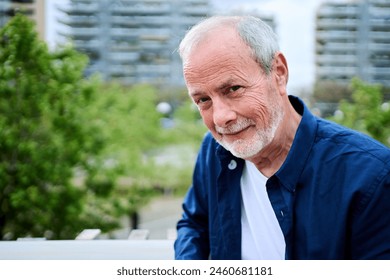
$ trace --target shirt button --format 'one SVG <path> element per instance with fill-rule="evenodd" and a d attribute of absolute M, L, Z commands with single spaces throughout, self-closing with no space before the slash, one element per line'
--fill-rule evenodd
<path fill-rule="evenodd" d="M 230 170 L 234 170 L 237 166 L 237 162 L 235 160 L 231 160 L 228 166 L 228 167 Z"/>

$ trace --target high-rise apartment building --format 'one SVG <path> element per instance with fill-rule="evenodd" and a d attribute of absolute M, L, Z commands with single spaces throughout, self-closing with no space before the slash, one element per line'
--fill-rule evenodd
<path fill-rule="evenodd" d="M 357 0 L 355 1 L 331 2 L 322 4 L 317 11 L 316 20 L 316 81 L 323 81 L 331 80 L 345 84 L 349 83 L 351 77 L 358 77 L 369 83 L 379 83 L 390 88 L 390 0 Z"/>
<path fill-rule="evenodd" d="M 12 16 L 13 16 L 18 12 L 25 14 L 35 21 L 37 30 L 39 37 L 43 40 L 45 37 L 45 0 L 0 0 L 0 27 L 4 26 Z"/>
<path fill-rule="evenodd" d="M 259 12 L 258 10 L 254 9 L 253 9 L 234 8 L 234 9 L 226 11 L 225 12 L 220 14 L 221 15 L 234 16 L 243 16 L 248 15 L 259 18 L 266 23 L 273 29 L 276 34 L 277 32 L 277 27 L 275 21 L 274 15 L 269 13 Z"/>
<path fill-rule="evenodd" d="M 114 79 L 124 84 L 140 83 L 144 82 L 165 85 L 176 85 L 183 84 L 181 69 L 181 63 L 176 49 L 180 40 L 188 28 L 209 14 L 210 9 L 209 0 L 76 0 L 71 0 L 70 5 L 62 10 L 68 15 L 61 21 L 70 27 L 65 35 L 71 39 L 76 49 L 85 53 L 90 57 L 90 63 L 87 70 L 87 75 L 98 71 L 105 80 Z"/>

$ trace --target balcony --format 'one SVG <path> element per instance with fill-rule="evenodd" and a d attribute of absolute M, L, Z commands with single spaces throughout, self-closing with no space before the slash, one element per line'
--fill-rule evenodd
<path fill-rule="evenodd" d="M 209 3 L 209 1 L 207 0 L 201 0 L 203 1 L 197 0 L 182 0 L 179 2 L 181 2 L 186 5 L 195 5 L 193 4 L 202 5 L 208 5 Z"/>
<path fill-rule="evenodd" d="M 170 36 L 170 30 L 166 28 L 112 28 L 111 31 L 111 35 L 114 37 L 130 37 L 147 39 L 147 38 L 151 39 L 156 38 L 154 39 L 159 40 L 168 39 Z"/>
<path fill-rule="evenodd" d="M 114 24 L 116 24 L 124 26 L 153 26 L 155 27 L 167 25 L 171 24 L 172 18 L 167 16 L 112 16 L 110 21 Z"/>
<path fill-rule="evenodd" d="M 75 15 L 71 15 L 62 20 L 61 18 L 60 22 L 70 26 L 91 25 L 98 25 L 99 23 L 96 16 L 87 16 Z"/>
<path fill-rule="evenodd" d="M 113 14 L 120 15 L 161 15 L 165 14 L 170 13 L 171 9 L 170 5 L 168 4 L 155 5 L 139 4 L 135 4 L 137 5 L 127 6 L 115 6 L 111 7 L 111 11 Z"/>
<path fill-rule="evenodd" d="M 352 77 L 356 75 L 357 73 L 357 68 L 355 67 L 351 67 L 333 66 L 335 67 L 330 66 L 326 66 L 324 67 L 318 67 L 317 70 L 317 74 L 321 76 L 329 76 L 334 77 L 341 76 L 339 77 L 345 76 Z"/>
<path fill-rule="evenodd" d="M 111 62 L 119 62 L 123 63 L 127 62 L 133 62 L 137 61 L 140 57 L 140 55 L 138 52 L 128 53 L 122 52 L 124 53 L 111 53 L 108 58 Z"/>
<path fill-rule="evenodd" d="M 207 6 L 198 6 L 200 7 L 192 6 L 186 6 L 183 8 L 178 10 L 182 13 L 186 15 L 189 15 L 203 17 L 209 13 L 210 11 L 209 7 Z"/>
<path fill-rule="evenodd" d="M 368 44 L 368 48 L 371 52 L 390 53 L 390 37 L 388 43 L 370 43 Z"/>
<path fill-rule="evenodd" d="M 121 42 L 113 40 L 110 43 L 109 47 L 109 51 L 114 52 L 137 52 L 139 51 L 141 47 L 139 46 L 138 41 L 136 44 L 132 44 L 129 42 Z"/>
<path fill-rule="evenodd" d="M 73 28 L 69 30 L 68 33 L 71 37 L 76 39 L 77 41 L 77 38 L 85 38 L 83 39 L 90 38 L 88 39 L 98 37 L 99 33 L 99 29 L 97 28 Z"/>
<path fill-rule="evenodd" d="M 316 34 L 316 38 L 317 40 L 321 40 L 328 41 L 328 40 L 333 41 L 342 41 L 349 40 L 351 41 L 356 39 L 357 33 L 354 31 L 318 31 Z"/>
<path fill-rule="evenodd" d="M 331 42 L 327 42 L 322 44 L 318 43 L 316 45 L 316 49 L 317 53 L 325 53 L 330 52 L 335 53 L 333 52 L 342 53 L 340 52 L 351 53 L 356 51 L 357 45 L 356 43 L 345 43 Z"/>
<path fill-rule="evenodd" d="M 372 75 L 388 76 L 389 80 L 388 82 L 390 83 L 390 62 L 388 66 L 389 67 L 371 67 L 368 69 L 368 73 Z"/>
<path fill-rule="evenodd" d="M 356 60 L 357 60 L 356 56 L 352 55 L 348 55 L 342 54 L 344 55 L 318 55 L 316 59 L 316 62 L 320 64 L 329 65 L 347 65 L 352 66 L 356 64 Z"/>
<path fill-rule="evenodd" d="M 157 41 L 159 40 L 148 41 L 144 40 L 146 41 L 141 41 L 139 47 L 144 50 L 155 51 L 159 52 L 163 49 L 167 49 L 168 46 L 165 41 Z"/>
<path fill-rule="evenodd" d="M 145 65 L 137 65 L 136 67 L 137 71 L 139 74 L 152 73 L 157 75 L 158 74 L 169 74 L 170 72 L 170 65 L 147 65 L 143 64 Z"/>
<path fill-rule="evenodd" d="M 140 30 L 136 28 L 113 28 L 110 30 L 110 34 L 112 38 L 122 40 L 126 40 L 133 41 L 138 39 L 140 35 Z"/>
<path fill-rule="evenodd" d="M 63 11 L 70 15 L 87 14 L 97 14 L 99 11 L 99 3 L 86 4 L 78 3 L 73 3 L 72 5 L 61 9 Z"/>
<path fill-rule="evenodd" d="M 129 78 L 135 75 L 136 74 L 135 67 L 136 66 L 128 65 L 110 65 L 107 70 L 108 75 L 112 77 L 129 77 Z"/>
<path fill-rule="evenodd" d="M 355 17 L 358 13 L 359 15 L 359 10 L 357 6 L 352 4 L 353 3 L 342 4 L 332 3 L 331 6 L 321 6 L 318 11 L 317 16 L 320 17 L 328 17 L 332 18 L 347 17 Z"/>
<path fill-rule="evenodd" d="M 323 30 L 338 28 L 339 29 L 349 30 L 354 29 L 356 30 L 359 23 L 357 19 L 340 19 L 336 18 L 332 19 L 326 18 L 321 18 L 316 21 L 317 25 L 317 28 L 319 28 Z"/>
<path fill-rule="evenodd" d="M 73 40 L 73 43 L 76 49 L 87 49 L 96 50 L 100 48 L 101 48 L 101 43 L 99 40 L 93 39 L 95 40 Z"/>
<path fill-rule="evenodd" d="M 390 7 L 390 2 L 387 0 L 371 0 L 370 3 L 371 4 L 377 6 L 377 5 L 380 6 L 385 6 Z"/>
<path fill-rule="evenodd" d="M 369 7 L 369 11 L 372 16 L 378 17 L 389 18 L 390 12 L 390 2 L 389 2 L 387 7 L 379 7 L 371 6 Z"/>
<path fill-rule="evenodd" d="M 389 32 L 385 32 L 381 31 L 377 32 L 370 32 L 369 35 L 369 39 L 375 41 L 386 42 L 390 42 L 390 29 Z"/>

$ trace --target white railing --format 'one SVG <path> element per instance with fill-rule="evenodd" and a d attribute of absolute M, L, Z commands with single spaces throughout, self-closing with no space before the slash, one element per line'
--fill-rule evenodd
<path fill-rule="evenodd" d="M 149 230 L 135 230 L 131 231 L 128 239 L 115 239 L 117 240 L 97 239 L 101 231 L 97 229 L 88 229 L 80 233 L 75 240 L 46 240 L 43 238 L 21 238 L 16 241 L 0 241 L 0 260 L 107 260 L 174 260 L 174 254 L 173 245 L 175 236 L 172 231 L 168 231 L 168 239 L 164 240 L 147 240 L 149 234 Z"/>

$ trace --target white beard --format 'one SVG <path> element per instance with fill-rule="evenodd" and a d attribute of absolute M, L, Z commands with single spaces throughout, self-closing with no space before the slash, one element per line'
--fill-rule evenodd
<path fill-rule="evenodd" d="M 284 112 L 280 110 L 280 108 L 274 105 L 271 112 L 270 122 L 269 126 L 263 129 L 257 130 L 254 136 L 250 138 L 246 139 L 239 139 L 232 142 L 223 141 L 223 137 L 216 139 L 219 144 L 229 151 L 235 156 L 239 158 L 247 159 L 252 157 L 259 153 L 264 147 L 271 143 L 275 136 L 275 134 L 284 116 Z M 216 127 L 216 131 L 221 134 L 226 133 L 232 133 L 240 131 L 251 125 L 255 123 L 249 119 L 240 119 L 234 124 L 226 128 Z"/>

